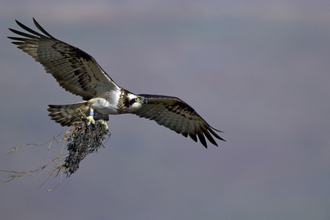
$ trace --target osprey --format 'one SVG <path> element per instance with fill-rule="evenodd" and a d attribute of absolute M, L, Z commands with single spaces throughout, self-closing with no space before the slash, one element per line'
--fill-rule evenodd
<path fill-rule="evenodd" d="M 29 28 L 16 20 L 16 23 L 23 29 L 30 33 L 29 34 L 9 28 L 10 32 L 11 31 L 21 37 L 7 37 L 15 41 L 11 42 L 31 56 L 44 67 L 45 71 L 51 74 L 56 80 L 65 90 L 82 97 L 86 101 L 65 105 L 49 105 L 48 111 L 51 119 L 63 126 L 71 126 L 73 122 L 81 120 L 81 113 L 86 114 L 89 123 L 95 123 L 95 120 L 102 120 L 107 128 L 106 124 L 103 120 L 109 121 L 108 115 L 123 114 L 128 113 L 137 115 L 154 121 L 186 137 L 190 137 L 197 143 L 197 136 L 204 147 L 207 148 L 205 136 L 213 144 L 218 146 L 212 135 L 219 140 L 226 141 L 215 132 L 221 132 L 211 126 L 189 105 L 177 97 L 141 94 L 135 94 L 117 85 L 105 71 L 100 66 L 93 57 L 78 48 L 72 46 L 53 37 L 39 25 L 35 19 L 33 19 L 35 25 L 43 34 L 37 32 Z"/>

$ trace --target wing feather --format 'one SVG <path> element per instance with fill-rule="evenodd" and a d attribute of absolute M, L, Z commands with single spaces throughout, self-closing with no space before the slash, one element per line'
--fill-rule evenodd
<path fill-rule="evenodd" d="M 64 89 L 76 95 L 82 96 L 84 100 L 90 99 L 109 90 L 116 90 L 121 89 L 99 65 L 92 56 L 81 50 L 80 49 L 70 45 L 55 38 L 39 25 L 35 19 L 33 19 L 35 25 L 42 33 L 42 34 L 29 28 L 18 21 L 16 22 L 21 28 L 30 33 L 26 33 L 16 30 L 10 28 L 11 31 L 22 37 L 7 37 L 13 40 L 13 44 L 17 45 L 19 49 L 20 49 L 32 56 L 37 62 L 41 63 L 46 71 L 51 74 Z"/>
<path fill-rule="evenodd" d="M 138 96 L 142 96 L 147 99 L 148 103 L 149 104 L 145 104 L 141 109 L 133 113 L 141 117 L 143 117 L 152 120 L 156 121 L 160 125 L 162 125 L 178 133 L 183 135 L 185 137 L 189 137 L 196 142 L 199 140 L 203 146 L 207 147 L 207 143 L 205 137 L 213 144 L 217 146 L 217 144 L 212 135 L 219 140 L 226 141 L 215 132 L 222 132 L 212 127 L 190 106 L 186 103 L 180 99 L 175 97 L 166 96 L 150 95 L 142 94 Z"/>

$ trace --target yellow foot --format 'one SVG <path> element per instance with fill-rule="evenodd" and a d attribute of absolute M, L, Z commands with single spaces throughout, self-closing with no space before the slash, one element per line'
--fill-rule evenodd
<path fill-rule="evenodd" d="M 87 119 L 88 120 L 87 125 L 88 125 L 92 124 L 90 123 L 95 124 L 95 120 L 94 120 L 93 116 L 88 116 Z"/>

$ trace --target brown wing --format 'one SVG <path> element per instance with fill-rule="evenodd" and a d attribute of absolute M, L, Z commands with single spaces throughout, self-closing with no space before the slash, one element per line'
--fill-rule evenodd
<path fill-rule="evenodd" d="M 94 58 L 80 49 L 58 40 L 52 36 L 39 25 L 35 19 L 33 19 L 35 25 L 43 34 L 37 32 L 27 27 L 18 21 L 16 21 L 18 25 L 29 33 L 29 34 L 12 29 L 9 29 L 14 33 L 22 37 L 7 37 L 13 40 L 13 44 L 18 45 L 18 48 L 29 54 L 31 56 L 38 62 L 42 64 L 47 73 L 52 74 L 62 88 L 76 95 L 82 96 L 84 100 L 90 99 L 108 90 L 116 90 L 120 88 L 102 69 L 95 60 Z"/>
<path fill-rule="evenodd" d="M 214 139 L 212 135 L 218 139 L 224 141 L 226 141 L 215 132 L 222 132 L 212 127 L 190 106 L 186 103 L 180 99 L 175 97 L 166 96 L 150 95 L 142 94 L 138 96 L 146 97 L 148 104 L 144 104 L 142 108 L 133 113 L 141 117 L 147 118 L 156 121 L 160 125 L 162 125 L 186 137 L 189 135 L 196 143 L 197 141 L 196 134 L 203 146 L 207 148 L 207 144 L 204 135 L 214 145 L 218 146 Z"/>

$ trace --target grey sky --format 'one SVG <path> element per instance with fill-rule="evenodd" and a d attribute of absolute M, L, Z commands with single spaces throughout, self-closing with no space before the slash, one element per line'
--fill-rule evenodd
<path fill-rule="evenodd" d="M 0 11 L 0 36 L 2 48 L 0 55 L 1 73 L 0 77 L 2 146 L 0 150 L 0 169 L 15 170 L 35 169 L 47 161 L 48 153 L 47 146 L 33 146 L 24 148 L 8 156 L 4 154 L 12 147 L 28 143 L 43 143 L 66 129 L 51 121 L 46 110 L 48 104 L 61 104 L 77 102 L 80 98 L 64 91 L 42 67 L 26 54 L 14 47 L 6 37 L 14 35 L 6 28 L 19 29 L 14 20 L 18 20 L 33 28 L 32 16 L 53 36 L 82 49 L 92 55 L 109 75 L 121 86 L 133 92 L 169 95 L 179 97 L 195 108 L 199 114 L 215 128 L 225 131 L 222 135 L 227 142 L 218 142 L 219 147 L 210 146 L 206 150 L 202 146 L 150 121 L 132 115 L 110 116 L 109 127 L 112 134 L 104 149 L 87 157 L 81 164 L 79 170 L 69 178 L 63 178 L 61 186 L 51 193 L 44 192 L 58 183 L 59 179 L 54 179 L 38 190 L 38 186 L 45 180 L 46 176 L 31 178 L 22 177 L 8 183 L 1 183 L 0 213 L 4 219 L 235 219 L 330 219 L 330 191 L 330 129 L 329 120 L 330 98 L 330 61 L 330 1 L 311 1 L 158 1 L 154 0 L 134 1 L 36 1 L 2 1 Z M 52 145 L 51 154 L 56 155 L 61 146 Z M 1 173 L 2 180 L 6 179 L 5 174 Z"/>

